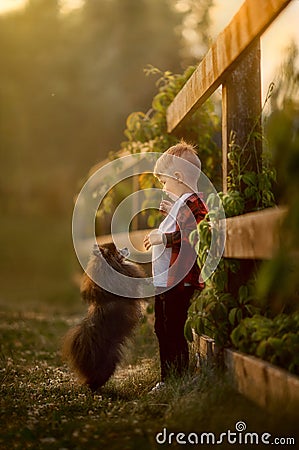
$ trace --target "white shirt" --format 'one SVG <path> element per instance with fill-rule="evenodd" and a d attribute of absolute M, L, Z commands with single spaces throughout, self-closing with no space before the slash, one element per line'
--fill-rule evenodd
<path fill-rule="evenodd" d="M 171 248 L 166 248 L 164 243 L 157 245 L 153 245 L 152 250 L 152 264 L 153 282 L 154 286 L 159 287 L 167 287 L 168 275 L 168 269 L 169 269 L 172 250 Z M 176 218 L 179 210 L 185 201 L 192 193 L 192 192 L 184 194 L 176 200 L 168 214 L 165 218 L 161 223 L 158 228 L 161 233 L 170 233 L 176 231 Z"/>

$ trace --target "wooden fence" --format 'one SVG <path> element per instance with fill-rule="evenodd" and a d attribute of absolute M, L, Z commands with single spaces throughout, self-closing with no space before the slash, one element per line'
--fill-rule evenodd
<path fill-rule="evenodd" d="M 227 191 L 227 175 L 229 168 L 227 157 L 230 132 L 234 130 L 238 140 L 238 144 L 242 146 L 252 131 L 257 118 L 261 112 L 260 41 L 260 37 L 276 18 L 292 0 L 246 0 L 226 28 L 221 32 L 208 52 L 193 74 L 169 106 L 167 112 L 167 121 L 168 131 L 180 135 L 180 128 L 183 124 L 215 91 L 222 84 L 222 168 L 223 192 Z M 224 257 L 243 259 L 266 259 L 271 257 L 277 247 L 277 230 L 286 212 L 283 208 L 276 207 L 261 211 L 227 219 L 226 226 L 226 241 Z M 131 235 L 139 251 L 143 248 L 142 240 L 143 236 L 138 230 L 138 226 L 136 222 Z M 97 237 L 100 242 L 111 241 L 111 235 Z M 252 158 L 250 170 L 256 169 L 254 158 Z"/>
<path fill-rule="evenodd" d="M 246 0 L 226 28 L 218 36 L 215 42 L 190 78 L 169 106 L 167 112 L 167 119 L 168 131 L 179 133 L 180 127 L 213 93 L 222 84 L 222 118 L 223 192 L 227 191 L 227 175 L 229 168 L 227 157 L 230 132 L 235 131 L 240 146 L 246 142 L 261 112 L 260 42 L 260 37 L 291 0 Z M 224 256 L 232 258 L 257 259 L 262 259 L 271 257 L 277 246 L 277 227 L 285 214 L 285 210 L 277 207 L 228 219 L 226 230 L 226 243 Z M 250 169 L 254 171 L 254 157 Z"/>
<path fill-rule="evenodd" d="M 230 23 L 219 36 L 191 77 L 178 94 L 168 109 L 167 114 L 168 131 L 180 134 L 180 127 L 213 93 L 222 84 L 222 119 L 223 191 L 227 192 L 227 179 L 229 164 L 227 156 L 230 132 L 234 131 L 242 149 L 252 130 L 260 125 L 256 119 L 261 115 L 260 39 L 260 37 L 291 0 L 246 0 Z M 299 408 L 299 379 L 258 359 L 226 349 L 224 354 L 226 365 L 239 391 L 260 405 L 271 410 L 283 408 L 292 415 Z M 271 258 L 278 245 L 278 228 L 286 213 L 286 208 L 276 207 L 252 213 L 248 212 L 240 216 L 226 219 L 226 240 L 224 257 L 243 259 L 245 272 L 252 269 L 254 260 Z M 196 349 L 201 358 L 213 361 L 214 349 L 213 340 L 204 336 L 196 336 Z M 256 158 L 246 153 L 246 158 L 250 163 L 250 170 L 255 170 Z M 244 273 L 240 278 L 244 279 Z"/>
<path fill-rule="evenodd" d="M 168 108 L 167 113 L 168 131 L 180 135 L 180 127 L 213 93 L 222 84 L 222 133 L 223 173 L 223 192 L 227 191 L 227 177 L 229 165 L 227 156 L 230 132 L 235 131 L 238 143 L 242 148 L 253 129 L 260 126 L 257 120 L 261 113 L 260 41 L 260 36 L 292 0 L 246 0 L 231 22 L 218 37 L 203 60 Z M 239 391 L 262 406 L 271 410 L 283 408 L 291 414 L 299 408 L 299 379 L 260 360 L 229 350 L 225 350 L 225 361 Z M 248 212 L 240 216 L 226 219 L 226 240 L 224 257 L 244 259 L 245 271 L 252 266 L 245 263 L 260 259 L 270 259 L 278 246 L 278 228 L 286 213 L 286 208 L 276 207 L 254 212 Z M 215 346 L 212 339 L 204 336 L 196 336 L 199 341 L 198 352 L 203 358 L 214 357 Z M 136 223 L 134 229 L 130 235 L 135 248 L 143 251 L 143 237 L 147 230 L 139 230 Z M 250 163 L 250 170 L 255 170 L 256 159 L 247 154 L 246 158 Z M 111 235 L 97 237 L 100 244 L 112 240 Z M 255 142 L 255 148 L 260 154 L 259 143 Z"/>

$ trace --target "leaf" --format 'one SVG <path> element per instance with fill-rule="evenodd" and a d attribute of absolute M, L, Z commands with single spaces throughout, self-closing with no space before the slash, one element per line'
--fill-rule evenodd
<path fill-rule="evenodd" d="M 241 340 L 243 337 L 243 331 L 242 324 L 241 324 L 235 328 L 234 329 L 231 334 L 230 336 L 233 344 L 236 348 L 239 348 L 239 344 Z"/>
<path fill-rule="evenodd" d="M 232 308 L 229 314 L 229 321 L 231 324 L 232 325 L 236 324 L 235 323 L 236 316 L 237 310 L 237 308 L 233 308 L 233 310 Z"/>
<path fill-rule="evenodd" d="M 201 316 L 198 316 L 195 321 L 194 326 L 195 324 L 195 330 L 199 335 L 201 334 L 205 334 L 205 330 L 204 321 Z"/>
<path fill-rule="evenodd" d="M 266 354 L 267 348 L 267 340 L 266 342 L 265 340 L 260 342 L 256 350 L 256 355 L 261 358 L 264 358 Z"/>
<path fill-rule="evenodd" d="M 245 307 L 246 311 L 250 314 L 249 315 L 253 316 L 255 313 L 257 309 L 257 308 L 252 305 L 246 305 Z"/>
<path fill-rule="evenodd" d="M 133 112 L 128 116 L 126 121 L 126 125 L 129 131 L 131 131 L 135 130 L 138 123 L 140 123 L 140 121 L 146 117 L 144 113 L 142 112 Z"/>
<path fill-rule="evenodd" d="M 152 106 L 154 110 L 164 113 L 166 108 L 169 103 L 169 101 L 167 96 L 163 91 L 155 96 L 152 102 Z"/>
<path fill-rule="evenodd" d="M 254 186 L 249 186 L 251 187 L 247 187 L 244 191 L 244 194 L 247 199 L 255 196 L 258 192 L 257 188 Z"/>
<path fill-rule="evenodd" d="M 241 309 L 237 309 L 236 315 L 238 323 L 239 322 L 242 320 L 242 311 Z"/>
<path fill-rule="evenodd" d="M 240 303 L 244 303 L 248 297 L 249 296 L 248 287 L 246 285 L 242 285 L 239 289 L 238 294 L 239 301 Z"/>
<path fill-rule="evenodd" d="M 256 182 L 257 176 L 255 172 L 246 172 L 241 176 L 241 180 L 246 184 L 250 186 L 256 186 Z"/>
<path fill-rule="evenodd" d="M 192 320 L 188 319 L 187 320 L 184 327 L 184 334 L 186 338 L 189 342 L 192 342 L 193 340 L 193 335 L 192 330 L 191 321 Z"/>

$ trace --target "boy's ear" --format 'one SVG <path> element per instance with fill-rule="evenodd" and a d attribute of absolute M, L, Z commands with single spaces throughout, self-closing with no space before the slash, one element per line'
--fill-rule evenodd
<path fill-rule="evenodd" d="M 173 173 L 175 174 L 174 175 L 177 180 L 177 181 L 182 182 L 184 179 L 182 172 L 177 171 Z"/>

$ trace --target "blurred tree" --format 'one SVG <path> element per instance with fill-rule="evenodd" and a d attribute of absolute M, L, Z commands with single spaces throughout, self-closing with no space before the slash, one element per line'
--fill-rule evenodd
<path fill-rule="evenodd" d="M 69 14 L 60 14 L 59 0 L 30 0 L 23 11 L 14 12 L 0 17 L 0 53 L 2 64 L 0 79 L 0 105 L 1 167 L 6 169 L 2 174 L 0 186 L 1 204 L 7 208 L 31 212 L 40 208 L 43 213 L 48 210 L 61 211 L 67 206 L 72 207 L 71 197 L 77 189 L 76 182 L 95 161 L 104 158 L 112 147 L 118 149 L 127 115 L 133 110 L 148 108 L 155 88 L 143 74 L 143 68 L 149 63 L 177 70 L 180 64 L 177 50 L 180 44 L 175 29 L 181 17 L 169 7 L 167 0 L 140 1 L 124 0 L 86 0 L 84 7 Z"/>
<path fill-rule="evenodd" d="M 67 262 L 72 256 L 71 247 L 70 217 L 73 207 L 73 198 L 80 188 L 80 180 L 96 162 L 104 158 L 111 149 L 118 150 L 123 137 L 126 118 L 132 111 L 149 109 L 156 89 L 152 80 L 144 76 L 143 70 L 148 64 L 177 73 L 181 71 L 180 50 L 184 44 L 178 29 L 186 13 L 175 10 L 173 0 L 85 0 L 82 7 L 64 14 L 63 0 L 29 0 L 24 9 L 0 16 L 0 56 L 1 60 L 0 83 L 0 212 L 3 219 L 0 223 L 2 289 L 0 300 L 16 296 L 21 303 L 26 290 L 29 298 L 34 294 L 39 299 L 48 295 L 45 281 L 51 278 L 53 283 L 50 296 L 58 298 L 59 285 L 69 285 Z M 13 292 L 12 286 L 21 285 L 20 296 Z M 37 283 L 40 287 L 38 294 L 33 292 Z"/>
<path fill-rule="evenodd" d="M 44 213 L 48 211 L 64 213 L 65 208 L 71 211 L 73 194 L 78 190 L 78 181 L 96 161 L 105 157 L 111 149 L 117 150 L 123 138 L 126 117 L 133 111 L 148 109 L 156 89 L 151 80 L 144 76 L 143 70 L 148 64 L 175 72 L 181 71 L 180 51 L 185 45 L 179 30 L 186 15 L 194 13 L 203 36 L 208 22 L 208 8 L 212 0 L 205 0 L 200 10 L 192 1 L 188 0 L 189 9 L 185 12 L 174 8 L 175 3 L 165 0 L 85 0 L 82 7 L 67 14 L 61 12 L 59 0 L 29 0 L 24 10 L 0 16 L 0 54 L 2 65 L 0 76 L 0 143 L 1 147 L 0 164 L 3 169 L 0 185 L 0 193 L 2 208 L 19 211 Z"/>
<path fill-rule="evenodd" d="M 117 150 L 120 140 L 120 135 L 117 130 L 123 130 L 126 116 L 134 110 L 145 109 L 150 103 L 155 89 L 144 76 L 143 69 L 149 62 L 165 69 L 177 70 L 180 66 L 177 49 L 180 45 L 179 37 L 175 34 L 175 29 L 180 19 L 179 15 L 169 8 L 167 1 L 155 0 L 141 0 L 137 2 L 133 0 L 86 0 L 83 13 L 82 28 L 88 30 L 85 34 L 86 41 L 82 44 L 84 48 L 84 57 L 90 61 L 84 65 L 87 70 L 93 72 L 94 85 L 90 86 L 94 101 L 105 105 L 105 112 L 100 119 L 104 121 L 104 128 L 111 133 L 110 141 Z M 91 41 L 94 45 L 90 46 Z"/>
<path fill-rule="evenodd" d="M 208 50 L 211 44 L 210 30 L 211 20 L 210 12 L 215 3 L 215 0 L 177 0 L 174 7 L 177 11 L 184 14 L 181 22 L 178 28 L 179 34 L 180 32 L 182 42 L 180 51 L 182 60 L 189 65 L 201 59 Z"/>

